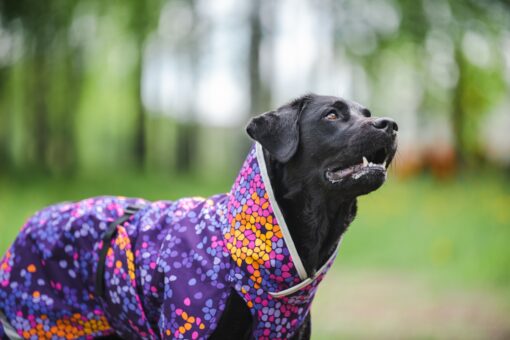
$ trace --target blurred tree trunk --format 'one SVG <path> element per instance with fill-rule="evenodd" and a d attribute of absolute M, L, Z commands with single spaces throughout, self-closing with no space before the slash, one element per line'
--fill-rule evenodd
<path fill-rule="evenodd" d="M 250 113 L 255 114 L 260 113 L 262 104 L 262 81 L 260 71 L 260 47 L 262 39 L 262 31 L 260 19 L 260 7 L 261 5 L 259 1 L 253 1 L 250 16 L 250 34 L 249 57 L 249 62 L 248 66 L 249 70 L 250 106 Z"/>
<path fill-rule="evenodd" d="M 198 145 L 197 140 L 198 127 L 195 121 L 196 117 L 196 100 L 191 98 L 188 109 L 187 118 L 184 122 L 178 122 L 177 134 L 176 165 L 177 172 L 182 173 L 188 173 L 194 169 L 196 164 L 197 150 Z M 198 84 L 199 80 L 199 48 L 202 37 L 197 24 L 200 19 L 196 8 L 197 4 L 195 0 L 189 1 L 192 13 L 192 27 L 189 36 L 185 41 L 184 48 L 184 53 L 191 64 L 189 68 L 190 75 L 193 84 Z"/>
<path fill-rule="evenodd" d="M 8 71 L 6 67 L 0 67 L 0 112 L 2 112 L 0 115 L 0 175 L 3 171 L 7 170 L 10 164 L 9 160 L 8 151 L 8 143 L 11 137 L 9 133 L 9 120 L 10 116 L 8 108 L 6 106 L 7 101 L 5 97 L 7 77 L 8 77 Z"/>
<path fill-rule="evenodd" d="M 143 59 L 144 53 L 144 46 L 147 36 L 149 28 L 149 15 L 147 7 L 148 3 L 144 1 L 132 1 L 131 4 L 133 12 L 132 29 L 136 45 L 137 56 L 134 69 L 135 95 L 137 105 L 136 112 L 134 142 L 134 152 L 135 164 L 139 169 L 143 169 L 145 163 L 146 153 L 146 114 L 142 96 Z"/>
<path fill-rule="evenodd" d="M 270 95 L 270 90 L 266 87 L 262 78 L 260 61 L 262 50 L 261 52 L 261 47 L 264 33 L 261 21 L 262 9 L 262 1 L 252 1 L 249 19 L 250 28 L 249 47 L 249 61 L 248 65 L 249 79 L 250 105 L 250 114 L 255 115 L 259 114 L 267 110 L 271 100 Z M 272 18 L 266 18 L 268 22 Z"/>
<path fill-rule="evenodd" d="M 252 1 L 249 14 L 249 38 L 248 61 L 246 65 L 248 78 L 249 104 L 249 109 L 248 116 L 256 116 L 268 110 L 271 104 L 271 89 L 264 81 L 261 70 L 262 46 L 266 34 L 265 29 L 272 29 L 274 19 L 272 15 L 274 9 L 269 10 L 265 10 L 264 6 L 274 6 L 274 3 L 263 1 Z M 236 153 L 238 157 L 235 162 L 242 163 L 247 151 L 252 143 L 244 132 L 238 136 L 239 142 Z M 266 26 L 262 24 L 261 15 L 265 15 L 264 22 Z M 266 67 L 272 67 L 272 65 L 263 65 Z M 270 69 L 265 71 L 269 73 Z"/>
<path fill-rule="evenodd" d="M 70 90 L 76 87 L 72 80 L 68 82 L 63 80 L 69 71 L 67 64 L 67 58 L 61 58 L 62 46 L 68 44 L 68 29 L 73 17 L 73 9 L 76 4 L 75 0 L 68 0 L 52 1 L 43 3 L 20 0 L 0 3 L 2 22 L 6 27 L 14 27 L 18 34 L 23 35 L 25 56 L 23 62 L 25 66 L 22 88 L 16 90 L 25 92 L 27 100 L 23 108 L 24 122 L 26 130 L 22 131 L 24 143 L 22 150 L 23 155 L 21 159 L 23 164 L 32 170 L 52 171 L 66 169 L 74 156 L 73 142 L 74 132 L 73 120 L 74 112 L 68 106 L 71 100 L 68 95 Z M 57 76 L 54 71 L 59 71 Z"/>
<path fill-rule="evenodd" d="M 461 167 L 465 164 L 466 159 L 465 150 L 464 132 L 465 116 L 465 111 L 463 101 L 466 80 L 465 73 L 465 61 L 459 46 L 455 48 L 454 56 L 458 70 L 458 75 L 459 73 L 457 84 L 453 92 L 452 103 L 452 122 L 454 145 L 457 161 Z"/>
<path fill-rule="evenodd" d="M 196 125 L 192 122 L 188 122 L 186 123 L 180 123 L 180 124 L 177 130 L 177 145 L 176 166 L 176 170 L 180 173 L 189 173 L 194 167 L 195 163 L 195 159 L 197 152 L 197 133 L 198 129 Z"/>
<path fill-rule="evenodd" d="M 137 97 L 137 113 L 135 123 L 136 128 L 134 138 L 134 151 L 135 161 L 136 165 L 140 168 L 144 167 L 146 152 L 146 122 L 145 118 L 146 114 L 142 98 L 142 91 L 143 55 L 143 51 L 140 51 L 136 64 L 135 69 L 135 78 L 136 76 L 135 85 L 135 89 Z"/>
<path fill-rule="evenodd" d="M 46 57 L 44 51 L 44 39 L 36 39 L 35 44 L 35 49 L 32 61 L 32 70 L 28 76 L 30 80 L 30 97 L 33 104 L 31 109 L 32 117 L 29 118 L 30 128 L 29 135 L 32 139 L 30 147 L 29 160 L 30 165 L 35 168 L 44 171 L 48 170 L 46 159 L 46 154 L 48 147 L 48 130 L 47 83 L 48 77 Z"/>
<path fill-rule="evenodd" d="M 64 94 L 65 98 L 63 102 L 63 107 L 59 109 L 60 114 L 58 118 L 57 155 L 57 159 L 55 171 L 65 174 L 71 174 L 75 171 L 76 161 L 75 120 L 79 106 L 81 92 L 83 85 L 83 78 L 82 51 L 78 48 L 71 46 L 67 41 L 64 45 L 64 61 L 63 70 L 64 74 L 63 81 L 66 89 Z"/>

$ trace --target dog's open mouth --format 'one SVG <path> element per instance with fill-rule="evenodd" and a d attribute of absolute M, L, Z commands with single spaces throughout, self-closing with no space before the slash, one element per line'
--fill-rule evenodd
<path fill-rule="evenodd" d="M 350 178 L 356 180 L 363 176 L 370 174 L 379 173 L 386 175 L 386 171 L 390 155 L 387 148 L 380 148 L 361 157 L 360 163 L 344 168 L 328 169 L 325 174 L 327 180 L 333 183 L 341 182 L 343 179 Z"/>

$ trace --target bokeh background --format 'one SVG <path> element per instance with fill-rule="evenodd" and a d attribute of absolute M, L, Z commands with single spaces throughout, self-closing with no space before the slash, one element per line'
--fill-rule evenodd
<path fill-rule="evenodd" d="M 378 191 L 360 199 L 358 219 L 350 227 L 333 271 L 320 289 L 313 311 L 313 339 L 363 338 L 510 338 L 510 3 L 506 1 L 447 0 L 421 1 L 387 0 L 298 0 L 276 1 L 192 0 L 110 1 L 88 0 L 1 0 L 0 12 L 0 254 L 5 251 L 26 219 L 36 210 L 54 202 L 107 194 L 163 199 L 228 192 L 250 143 L 243 129 L 250 116 L 269 110 L 307 92 L 338 95 L 364 103 L 375 115 L 392 117 L 399 122 L 400 149 L 386 185 Z"/>

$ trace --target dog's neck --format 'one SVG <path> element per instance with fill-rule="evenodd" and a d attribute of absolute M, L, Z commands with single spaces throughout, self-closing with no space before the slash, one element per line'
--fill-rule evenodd
<path fill-rule="evenodd" d="M 328 192 L 312 181 L 303 178 L 297 179 L 291 174 L 285 166 L 275 160 L 265 152 L 265 157 L 271 184 L 274 190 L 276 200 L 281 209 L 290 231 L 294 243 L 305 268 L 309 276 L 313 275 L 328 259 L 334 251 L 342 235 L 353 220 L 356 214 L 357 206 L 356 198 L 346 199 L 336 192 Z"/>

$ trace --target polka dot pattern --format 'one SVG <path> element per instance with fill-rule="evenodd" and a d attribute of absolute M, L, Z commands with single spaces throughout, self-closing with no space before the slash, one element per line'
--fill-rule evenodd
<path fill-rule="evenodd" d="M 254 328 L 254 336 L 258 339 L 285 339 L 291 337 L 303 323 L 308 313 L 318 285 L 334 261 L 334 255 L 308 284 L 293 293 L 279 297 L 275 297 L 270 292 L 276 293 L 291 289 L 296 285 L 302 283 L 289 250 L 292 240 L 285 240 L 280 224 L 275 215 L 261 172 L 261 162 L 257 158 L 255 148 L 252 148 L 231 191 L 228 206 L 228 225 L 224 230 L 226 247 L 236 264 L 233 268 L 234 281 L 236 289 L 244 298 L 256 318 L 257 322 Z"/>
<path fill-rule="evenodd" d="M 95 269 L 98 258 L 97 251 L 98 241 L 109 223 L 122 214 L 125 206 L 143 202 L 138 200 L 114 197 L 101 197 L 74 203 L 64 203 L 48 207 L 35 214 L 22 228 L 17 238 L 0 262 L 0 308 L 20 337 L 27 339 L 73 339 L 78 338 L 89 339 L 96 336 L 112 334 L 113 331 L 100 301 L 93 294 L 93 284 Z"/>
<path fill-rule="evenodd" d="M 233 287 L 244 298 L 255 320 L 253 337 L 261 339 L 282 339 L 290 337 L 301 325 L 308 312 L 317 287 L 333 259 L 308 284 L 299 278 L 280 224 L 276 217 L 261 174 L 254 147 L 250 152 L 230 193 L 205 198 L 186 198 L 175 201 L 149 201 L 119 197 L 97 197 L 73 203 L 63 203 L 45 208 L 28 220 L 13 244 L 0 261 L 0 309 L 18 334 L 25 339 L 88 339 L 115 333 L 127 338 L 207 339 L 217 326 Z M 109 224 L 121 216 L 129 205 L 143 205 L 142 209 L 119 227 L 109 245 L 103 244 L 102 237 Z M 105 293 L 103 297 L 95 296 L 94 285 L 100 249 L 108 245 L 104 271 Z M 292 293 L 274 294 L 291 288 Z M 4 331 L 0 325 L 0 338 Z M 298 284 L 304 287 L 293 289 Z"/>

